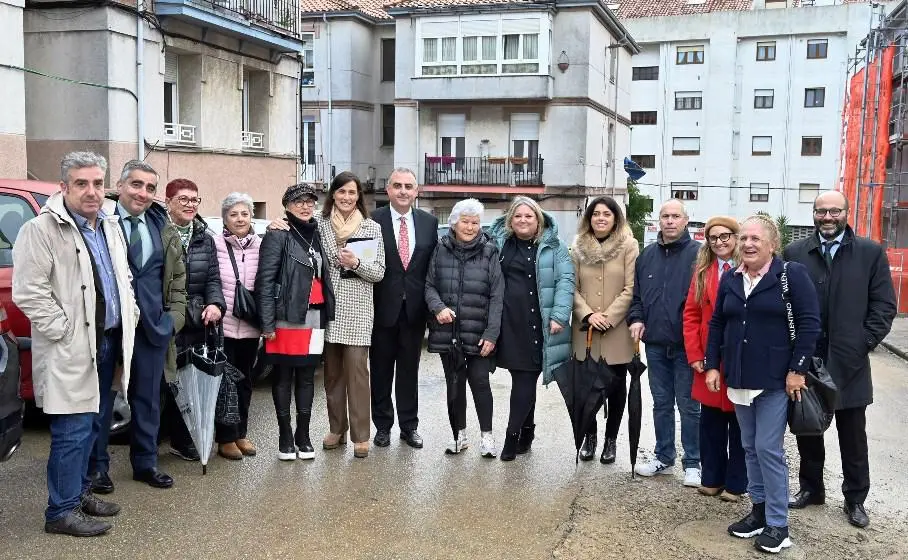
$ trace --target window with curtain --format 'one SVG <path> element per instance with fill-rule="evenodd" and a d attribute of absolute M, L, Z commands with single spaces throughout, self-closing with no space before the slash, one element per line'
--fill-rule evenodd
<path fill-rule="evenodd" d="M 523 37 L 523 59 L 528 60 L 534 60 L 538 58 L 538 34 L 525 34 Z"/>
<path fill-rule="evenodd" d="M 437 53 L 437 38 L 424 38 L 423 41 L 423 62 L 438 62 Z"/>
<path fill-rule="evenodd" d="M 503 60 L 517 60 L 519 57 L 519 45 L 520 35 L 514 34 L 509 35 L 504 35 L 503 39 L 504 53 Z"/>
<path fill-rule="evenodd" d="M 446 37 L 442 39 L 441 60 L 444 62 L 452 62 L 456 60 L 456 37 Z"/>
<path fill-rule="evenodd" d="M 493 36 L 489 36 L 485 37 L 482 37 L 482 60 L 494 61 L 496 59 L 497 43 L 497 37 Z"/>
<path fill-rule="evenodd" d="M 462 41 L 463 51 L 463 55 L 462 57 L 464 62 L 479 60 L 477 51 L 478 37 L 464 37 Z"/>

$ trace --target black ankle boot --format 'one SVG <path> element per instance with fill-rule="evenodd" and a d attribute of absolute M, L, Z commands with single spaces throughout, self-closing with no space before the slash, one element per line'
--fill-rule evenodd
<path fill-rule="evenodd" d="M 616 439 L 606 437 L 601 456 L 600 457 L 600 462 L 603 464 L 610 464 L 615 462 L 616 458 Z"/>
<path fill-rule="evenodd" d="M 500 459 L 503 461 L 513 461 L 516 457 L 519 437 L 521 437 L 519 433 L 506 434 L 504 443 L 500 453 Z"/>
<path fill-rule="evenodd" d="M 279 440 L 279 450 L 278 457 L 280 460 L 291 461 L 296 459 L 296 449 L 294 443 L 294 436 L 289 415 L 285 416 L 278 416 Z"/>
<path fill-rule="evenodd" d="M 315 458 L 314 448 L 311 443 L 309 433 L 309 428 L 311 412 L 298 412 L 297 417 L 297 426 L 294 440 L 296 444 L 298 457 L 301 459 L 310 460 Z"/>
<path fill-rule="evenodd" d="M 530 424 L 532 425 L 522 427 L 517 445 L 516 452 L 518 454 L 524 454 L 530 451 L 535 435 L 535 424 Z"/>
<path fill-rule="evenodd" d="M 585 461 L 589 461 L 593 459 L 597 448 L 597 436 L 593 433 L 588 433 L 585 438 L 580 450 L 579 455 L 580 460 Z"/>

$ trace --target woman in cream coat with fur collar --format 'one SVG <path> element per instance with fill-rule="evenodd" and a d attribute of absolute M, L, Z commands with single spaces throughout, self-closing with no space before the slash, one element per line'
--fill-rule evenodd
<path fill-rule="evenodd" d="M 578 227 L 578 234 L 571 247 L 576 279 L 572 327 L 574 356 L 583 360 L 586 352 L 586 332 L 579 329 L 586 324 L 596 329 L 592 339 L 591 354 L 593 358 L 602 358 L 616 374 L 615 385 L 607 400 L 608 413 L 605 434 L 605 442 L 600 460 L 604 464 L 614 463 L 616 453 L 616 440 L 625 406 L 627 365 L 634 355 L 633 341 L 625 320 L 633 295 L 635 261 L 639 253 L 639 246 L 627 224 L 621 206 L 611 197 L 604 196 L 594 199 L 588 206 Z M 593 423 L 580 451 L 581 460 L 593 460 L 597 446 L 596 427 Z"/>

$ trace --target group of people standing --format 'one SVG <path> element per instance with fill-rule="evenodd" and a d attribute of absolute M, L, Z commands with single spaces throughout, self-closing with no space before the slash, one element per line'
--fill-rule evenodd
<path fill-rule="evenodd" d="M 831 191 L 819 195 L 813 204 L 814 234 L 783 247 L 776 223 L 762 214 L 741 221 L 725 216 L 712 217 L 704 228 L 705 243 L 699 245 L 687 234 L 687 215 L 681 202 L 671 200 L 661 207 L 659 242 L 646 248 L 636 261 L 633 302 L 628 320 L 631 337 L 645 341 L 656 434 L 655 458 L 635 468 L 644 477 L 671 473 L 675 460 L 675 404 L 680 412 L 685 486 L 696 486 L 700 493 L 736 503 L 747 492 L 753 505 L 750 514 L 727 527 L 731 536 L 753 538 L 756 549 L 776 553 L 791 546 L 787 510 L 825 503 L 823 469 L 825 453 L 822 436 L 798 436 L 800 490 L 789 497 L 787 462 L 783 445 L 790 401 L 801 399 L 814 356 L 823 360 L 838 388 L 839 398 L 835 415 L 843 466 L 844 511 L 850 524 L 862 528 L 870 524 L 864 505 L 870 485 L 865 412 L 872 399 L 869 353 L 886 337 L 896 314 L 895 296 L 887 257 L 880 244 L 857 236 L 847 223 L 849 204 L 841 192 Z"/>
<path fill-rule="evenodd" d="M 389 205 L 368 213 L 360 180 L 348 171 L 335 176 L 319 209 L 319 194 L 307 183 L 289 186 L 282 199 L 284 211 L 262 238 L 252 230 L 253 200 L 248 194 L 230 193 L 221 204 L 224 230 L 214 233 L 197 213 L 201 200 L 197 184 L 182 178 L 167 183 L 164 206 L 154 203 L 159 175 L 145 162 L 129 161 L 120 173 L 116 195 L 104 199 L 105 159 L 95 153 L 77 152 L 63 157 L 61 191 L 51 196 L 38 217 L 23 226 L 14 249 L 13 300 L 32 321 L 36 400 L 52 418 L 45 531 L 83 536 L 105 533 L 120 507 L 97 496 L 114 492 L 106 449 L 116 371 L 132 410 L 131 460 L 134 479 L 162 489 L 174 481 L 157 467 L 159 430 L 170 437 L 172 454 L 190 461 L 200 457 L 171 397 L 160 401 L 189 347 L 206 341 L 214 324 L 223 326 L 226 358 L 245 375 L 238 383 L 239 424 L 215 426 L 218 455 L 235 461 L 258 454 L 247 435 L 253 365 L 258 355 L 273 366 L 271 390 L 278 423 L 277 452 L 279 460 L 315 459 L 310 433 L 316 367 L 323 361 L 329 430 L 322 440 L 323 450 L 341 449 L 350 438 L 355 458 L 367 458 L 371 446 L 388 447 L 396 414 L 401 441 L 419 449 L 418 369 L 426 326 L 429 352 L 439 353 L 446 377 L 452 436 L 444 451 L 455 456 L 468 448 L 466 385 L 470 386 L 479 422 L 479 453 L 508 462 L 531 450 L 535 435 L 536 384 L 551 382 L 560 364 L 585 357 L 591 329 L 590 355 L 605 362 L 615 375 L 605 401 L 606 419 L 600 463 L 614 463 L 625 403 L 627 368 L 639 342 L 645 341 L 656 441 L 654 457 L 635 468 L 643 476 L 672 474 L 676 460 L 675 407 L 680 411 L 685 485 L 732 502 L 749 493 L 753 512 L 727 529 L 737 537 L 755 537 L 757 547 L 774 553 L 789 545 L 787 508 L 824 503 L 822 437 L 800 438 L 801 490 L 789 503 L 783 440 L 788 399 L 798 399 L 812 356 L 824 357 L 842 396 L 836 416 L 843 456 L 845 507 L 850 523 L 863 527 L 869 523 L 863 504 L 870 486 L 864 411 L 872 399 L 867 353 L 885 337 L 896 311 L 886 255 L 877 244 L 856 236 L 847 225 L 848 203 L 839 192 L 823 193 L 814 204 L 815 235 L 787 246 L 782 261 L 779 233 L 772 221 L 757 215 L 742 222 L 720 215 L 707 221 L 704 245 L 690 238 L 684 203 L 671 199 L 660 208 L 658 242 L 640 251 L 620 205 L 608 195 L 593 199 L 585 209 L 570 248 L 559 239 L 557 224 L 533 199 L 520 196 L 485 230 L 484 206 L 473 198 L 456 203 L 448 218 L 449 232 L 439 239 L 437 218 L 414 207 L 419 191 L 414 172 L 395 168 L 388 181 Z M 497 367 L 509 370 L 512 382 L 508 420 L 500 453 L 493 434 L 490 375 Z M 592 461 L 599 447 L 595 423 L 583 441 L 579 458 Z M 252 294 L 257 321 L 235 315 L 239 299 Z"/>

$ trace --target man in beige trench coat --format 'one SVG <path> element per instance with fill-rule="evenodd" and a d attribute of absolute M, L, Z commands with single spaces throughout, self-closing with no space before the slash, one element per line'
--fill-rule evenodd
<path fill-rule="evenodd" d="M 122 385 L 128 387 L 133 338 L 139 312 L 132 290 L 126 243 L 116 216 L 107 216 L 101 211 L 107 162 L 102 156 L 88 152 L 68 153 L 61 162 L 61 190 L 50 197 L 38 216 L 22 226 L 13 249 L 14 273 L 12 291 L 13 301 L 32 322 L 33 372 L 36 403 L 50 418 L 51 445 L 47 468 L 48 504 L 45 514 L 45 532 L 90 537 L 109 531 L 111 524 L 95 518 L 117 515 L 120 507 L 102 500 L 91 494 L 87 463 L 100 427 L 98 419 L 101 406 L 108 406 L 113 371 L 119 358 L 123 357 Z"/>

